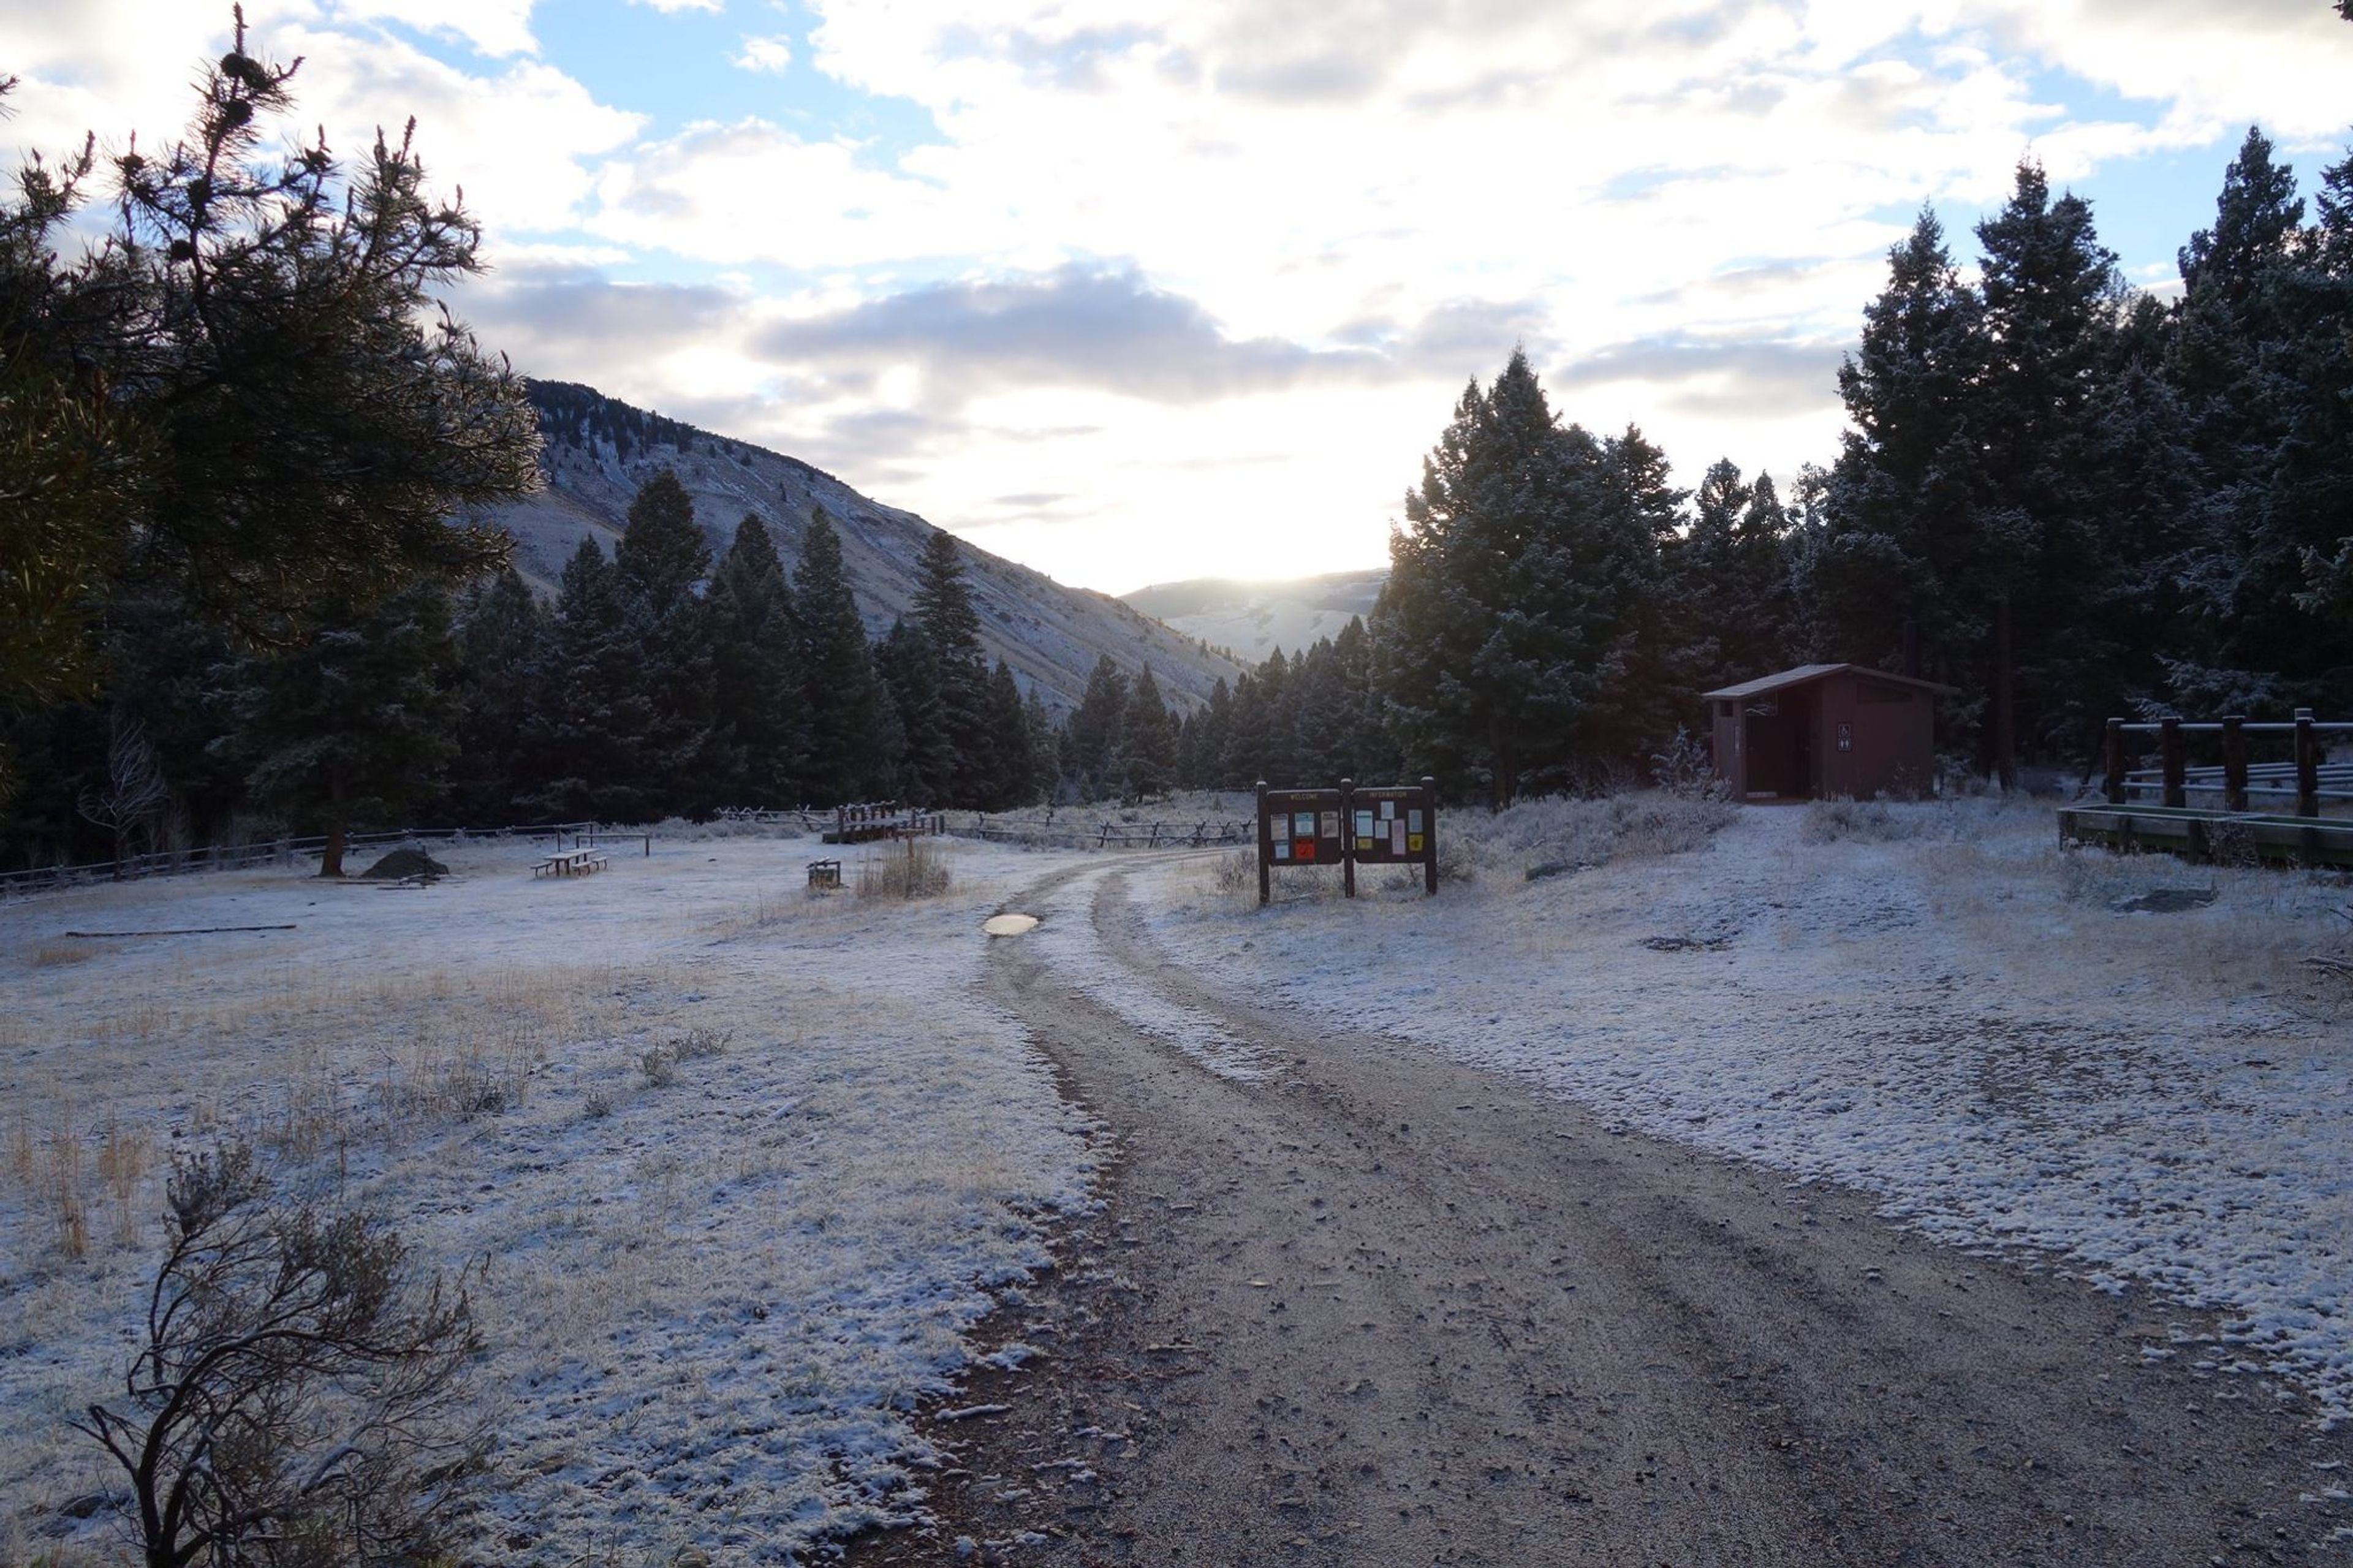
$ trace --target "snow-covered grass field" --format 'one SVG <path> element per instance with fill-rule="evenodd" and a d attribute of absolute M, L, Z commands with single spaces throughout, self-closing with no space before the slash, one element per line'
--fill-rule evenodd
<path fill-rule="evenodd" d="M 2060 850 L 2049 806 L 1996 802 L 1720 810 L 1710 837 L 1704 806 L 1648 800 L 1529 804 L 1502 816 L 1449 813 L 1453 879 L 1433 902 L 1398 886 L 1353 903 L 1280 876 L 1273 910 L 1208 861 L 1159 868 L 1139 878 L 1138 902 L 1168 952 L 1230 987 L 1514 1073 L 1629 1126 L 1880 1194 L 1888 1213 L 1961 1247 L 2047 1256 L 2112 1289 L 2143 1286 L 2171 1300 L 2224 1310 L 2233 1326 L 2224 1343 L 2149 1347 L 2227 1369 L 2276 1368 L 2311 1391 L 2332 1415 L 2353 1415 L 2353 995 L 2303 958 L 2348 955 L 2353 889 L 2333 878 Z M 2158 888 L 2212 891 L 2212 903 L 2167 914 L 2119 907 Z M 1592 866 L 1528 879 L 1530 867 Z"/>
<path fill-rule="evenodd" d="M 522 844 L 437 850 L 457 875 L 424 891 L 322 885 L 292 870 L 220 874 L 60 892 L 0 904 L 0 1563 L 114 1561 L 121 1540 L 106 1513 L 60 1521 L 57 1506 L 119 1484 L 68 1417 L 118 1393 L 161 1237 L 161 1190 L 173 1152 L 236 1134 L 266 1152 L 287 1194 L 379 1211 L 430 1265 L 467 1277 L 491 1351 L 480 1384 L 501 1435 L 495 1532 L 515 1562 L 667 1563 L 691 1546 L 719 1561 L 779 1561 L 868 1521 L 903 1518 L 931 1456 L 908 1422 L 918 1399 L 950 1388 L 991 1294 L 1043 1260 L 1053 1216 L 1090 1202 L 1094 1152 L 1017 1025 L 971 996 L 985 915 L 1056 858 L 951 843 L 951 891 L 914 903 L 805 893 L 805 861 L 834 852 L 807 840 L 720 836 L 615 855 L 610 871 L 584 879 L 533 880 Z M 291 931 L 86 941 L 64 931 L 290 923 Z M 649 1074 L 644 1053 L 692 1033 L 724 1048 Z"/>

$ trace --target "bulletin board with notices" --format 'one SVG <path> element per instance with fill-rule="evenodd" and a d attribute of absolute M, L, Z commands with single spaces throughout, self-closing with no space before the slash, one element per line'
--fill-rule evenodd
<path fill-rule="evenodd" d="M 1260 893 L 1262 905 L 1271 900 L 1272 872 L 1281 868 L 1335 865 L 1342 868 L 1345 891 L 1353 898 L 1356 865 L 1423 865 L 1426 893 L 1437 891 L 1437 836 L 1435 782 L 1426 779 L 1415 785 L 1360 787 L 1345 779 L 1337 789 L 1270 789 L 1261 783 L 1258 791 Z"/>

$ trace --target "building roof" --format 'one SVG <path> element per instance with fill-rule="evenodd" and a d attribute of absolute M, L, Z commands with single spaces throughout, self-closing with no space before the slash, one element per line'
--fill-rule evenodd
<path fill-rule="evenodd" d="M 1869 679 L 1941 694 L 1956 694 L 1957 689 L 1926 680 L 1850 663 L 1808 664 L 1702 694 L 1704 700 L 1740 700 L 1790 689 L 1851 671 Z"/>

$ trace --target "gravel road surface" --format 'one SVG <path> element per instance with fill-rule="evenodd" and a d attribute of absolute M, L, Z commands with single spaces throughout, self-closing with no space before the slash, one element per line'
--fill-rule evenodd
<path fill-rule="evenodd" d="M 1042 1352 L 1019 1370 L 987 1373 L 932 1428 L 960 1458 L 933 1490 L 938 1529 L 861 1542 L 853 1561 L 1515 1565 L 2192 1563 L 2340 1562 L 2353 1513 L 2339 1497 L 2353 1446 L 2266 1378 L 2210 1375 L 2149 1352 L 2211 1323 L 2182 1309 L 1935 1246 L 1874 1217 L 1866 1200 L 1604 1126 L 1574 1107 L 1390 1039 L 1323 1030 L 1207 986 L 1162 962 L 1141 932 L 1118 865 L 1050 877 L 1008 907 L 1088 921 L 1119 985 L 1219 1022 L 1275 1069 L 1255 1082 L 1219 1074 L 1104 1003 L 1103 962 L 1074 979 L 1039 933 L 993 942 L 985 989 L 1025 1022 L 1120 1152 L 1106 1212 L 1071 1236 L 1060 1271 L 1006 1311 L 1002 1337 Z"/>

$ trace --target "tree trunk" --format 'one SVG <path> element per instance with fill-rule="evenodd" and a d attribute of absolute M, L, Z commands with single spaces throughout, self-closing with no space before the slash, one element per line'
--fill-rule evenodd
<path fill-rule="evenodd" d="M 319 875 L 322 878 L 340 879 L 343 874 L 343 861 L 348 828 L 343 805 L 344 794 L 340 770 L 331 767 L 329 774 L 329 805 L 327 832 Z"/>
<path fill-rule="evenodd" d="M 1994 759 L 1998 780 L 2005 792 L 2015 790 L 2017 782 L 2011 610 L 2007 593 L 1996 601 L 1995 689 L 1993 693 L 1995 712 Z"/>

